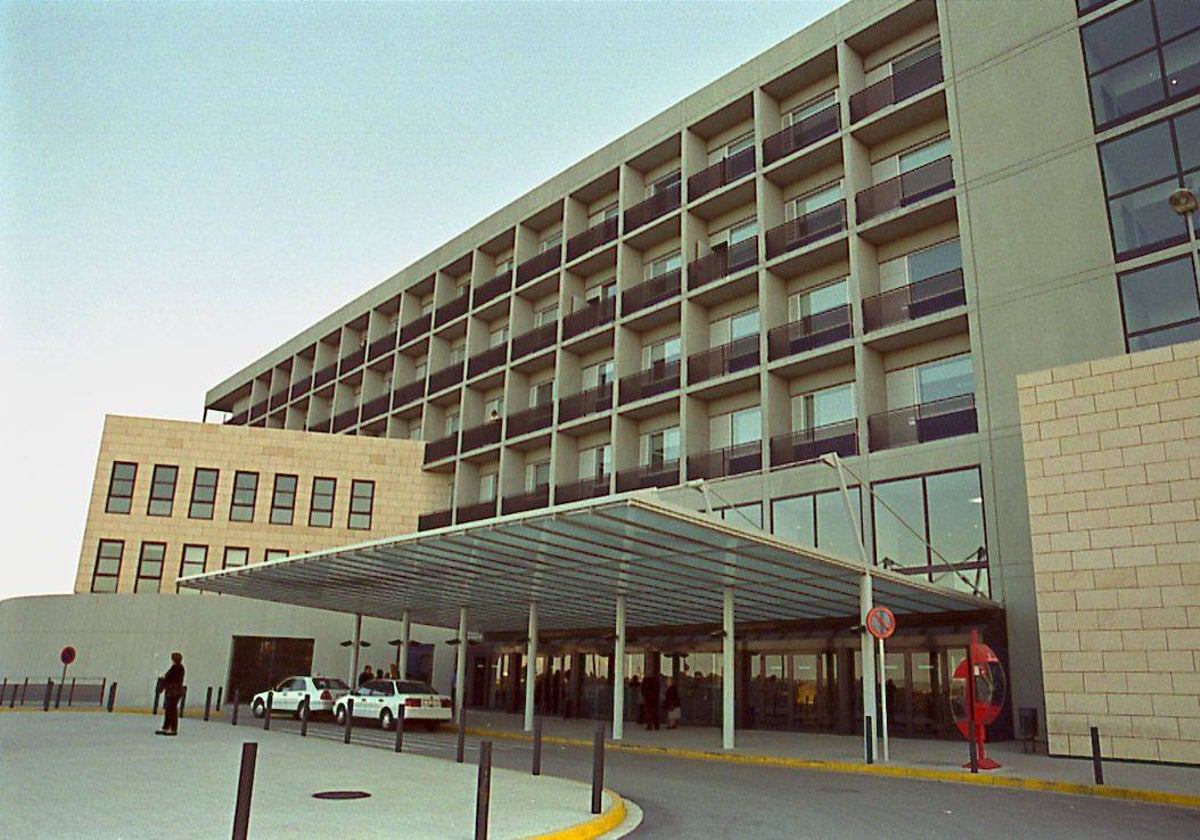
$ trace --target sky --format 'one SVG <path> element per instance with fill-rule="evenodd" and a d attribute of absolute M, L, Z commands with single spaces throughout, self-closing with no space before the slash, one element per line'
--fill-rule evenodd
<path fill-rule="evenodd" d="M 0 598 L 72 591 L 105 413 L 201 421 L 205 391 L 315 322 L 555 174 L 839 6 L 838 0 L 774 2 L 405 2 L 383 3 L 183 2 L 0 2 L 0 535 Z"/>

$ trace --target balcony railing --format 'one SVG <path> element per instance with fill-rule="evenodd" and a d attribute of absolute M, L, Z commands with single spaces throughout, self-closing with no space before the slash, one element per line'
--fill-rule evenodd
<path fill-rule="evenodd" d="M 473 377 L 503 365 L 506 360 L 508 348 L 506 344 L 500 344 L 473 356 L 467 362 L 468 377 Z"/>
<path fill-rule="evenodd" d="M 432 312 L 420 316 L 401 327 L 399 335 L 399 344 L 403 345 L 420 337 L 428 332 L 432 325 Z"/>
<path fill-rule="evenodd" d="M 713 479 L 762 470 L 762 451 L 761 440 L 687 456 L 688 479 L 702 478 Z"/>
<path fill-rule="evenodd" d="M 453 509 L 447 509 L 420 514 L 418 518 L 418 531 L 424 531 L 448 526 L 452 523 Z"/>
<path fill-rule="evenodd" d="M 634 468 L 616 472 L 616 485 L 617 493 L 646 488 L 671 486 L 679 483 L 680 462 L 676 459 L 656 463 L 644 464 Z"/>
<path fill-rule="evenodd" d="M 460 361 L 432 373 L 429 378 L 429 393 L 432 394 L 462 382 L 464 371 L 464 364 Z"/>
<path fill-rule="evenodd" d="M 328 433 L 331 431 L 332 423 L 332 418 L 326 418 L 324 419 L 315 421 L 306 427 L 307 431 L 319 433 Z"/>
<path fill-rule="evenodd" d="M 977 431 L 977 420 L 973 393 L 929 402 L 873 415 L 868 419 L 871 450 L 883 450 L 974 433 Z"/>
<path fill-rule="evenodd" d="M 234 413 L 228 420 L 224 421 L 226 425 L 245 425 L 249 417 L 248 411 Z"/>
<path fill-rule="evenodd" d="M 425 381 L 422 379 L 402 386 L 394 390 L 392 396 L 392 408 L 397 409 L 423 398 L 425 391 Z"/>
<path fill-rule="evenodd" d="M 679 296 L 681 289 L 681 272 L 678 268 L 631 287 L 622 293 L 622 311 L 625 315 L 651 306 L 655 304 Z"/>
<path fill-rule="evenodd" d="M 695 383 L 752 368 L 759 364 L 760 358 L 759 337 L 755 335 L 741 337 L 733 341 L 692 355 L 688 357 L 688 383 Z"/>
<path fill-rule="evenodd" d="M 363 403 L 361 415 L 361 422 L 365 422 L 388 412 L 391 398 L 390 394 L 381 395 Z"/>
<path fill-rule="evenodd" d="M 269 401 L 265 399 L 252 405 L 249 412 L 249 418 L 254 419 L 266 413 L 268 409 Z"/>
<path fill-rule="evenodd" d="M 622 378 L 619 383 L 620 399 L 623 404 L 678 390 L 680 385 L 680 362 L 676 359 L 668 361 L 653 363 L 650 369 Z"/>
<path fill-rule="evenodd" d="M 562 254 L 561 249 L 557 246 L 532 257 L 519 264 L 516 271 L 516 279 L 518 287 L 556 268 L 561 264 Z"/>
<path fill-rule="evenodd" d="M 583 255 L 616 239 L 618 232 L 619 217 L 615 216 L 599 223 L 567 240 L 566 249 L 568 263 Z"/>
<path fill-rule="evenodd" d="M 771 361 L 808 351 L 823 346 L 850 338 L 852 334 L 851 309 L 849 303 L 844 305 L 803 317 L 796 321 L 770 329 L 768 336 L 768 352 Z"/>
<path fill-rule="evenodd" d="M 429 463 L 453 456 L 457 453 L 458 439 L 457 432 L 450 435 L 427 443 L 424 452 L 424 462 Z"/>
<path fill-rule="evenodd" d="M 644 225 L 679 208 L 681 203 L 681 184 L 676 184 L 627 209 L 624 216 L 624 228 L 627 234 Z"/>
<path fill-rule="evenodd" d="M 559 422 L 563 423 L 603 411 L 611 409 L 613 405 L 613 386 L 611 381 L 564 398 L 559 402 Z"/>
<path fill-rule="evenodd" d="M 707 255 L 689 263 L 687 271 L 688 288 L 693 290 L 712 282 L 751 267 L 758 263 L 758 241 L 756 237 L 729 246 L 720 248 Z"/>
<path fill-rule="evenodd" d="M 553 403 L 545 403 L 508 415 L 507 420 L 507 433 L 510 438 L 536 431 L 549 427 L 553 421 Z"/>
<path fill-rule="evenodd" d="M 608 495 L 610 486 L 610 477 L 606 474 L 566 484 L 555 485 L 555 499 L 557 504 L 561 504 Z"/>
<path fill-rule="evenodd" d="M 857 122 L 884 108 L 911 97 L 940 83 L 943 79 L 942 56 L 939 52 L 908 67 L 852 95 L 849 103 L 852 122 Z"/>
<path fill-rule="evenodd" d="M 891 210 L 909 205 L 954 187 L 951 156 L 946 156 L 896 177 L 877 184 L 859 193 L 856 197 L 858 221 L 862 223 Z"/>
<path fill-rule="evenodd" d="M 494 499 L 488 501 L 457 507 L 457 522 L 462 523 L 476 521 L 492 517 L 496 515 L 496 500 Z"/>
<path fill-rule="evenodd" d="M 532 490 L 514 495 L 503 497 L 501 505 L 501 510 L 503 514 L 515 513 L 549 507 L 550 490 L 549 485 L 543 485 Z"/>
<path fill-rule="evenodd" d="M 339 370 L 343 374 L 360 366 L 365 362 L 367 346 L 363 345 L 343 356 L 339 361 Z"/>
<path fill-rule="evenodd" d="M 755 148 L 751 146 L 725 158 L 688 178 L 688 200 L 692 201 L 708 193 L 731 183 L 755 171 Z"/>
<path fill-rule="evenodd" d="M 332 424 L 332 431 L 336 433 L 344 430 L 354 425 L 358 422 L 359 411 L 358 407 L 338 413 L 334 416 Z"/>
<path fill-rule="evenodd" d="M 565 316 L 562 320 L 562 337 L 564 341 L 605 324 L 611 323 L 615 319 L 616 309 L 616 298 L 604 298 L 590 302 L 585 306 Z"/>
<path fill-rule="evenodd" d="M 845 230 L 846 224 L 846 205 L 843 199 L 828 205 L 817 209 L 766 232 L 766 255 L 768 260 L 790 251 L 798 249 Z"/>
<path fill-rule="evenodd" d="M 512 286 L 512 271 L 505 271 L 479 285 L 473 292 L 473 305 L 477 308 L 511 290 Z"/>
<path fill-rule="evenodd" d="M 555 321 L 535 328 L 513 338 L 512 343 L 512 355 L 513 361 L 553 346 L 557 336 L 558 323 Z"/>
<path fill-rule="evenodd" d="M 289 392 L 289 396 L 291 400 L 295 400 L 302 395 L 308 393 L 312 388 L 312 384 L 313 380 L 311 376 L 305 376 L 292 385 Z"/>
<path fill-rule="evenodd" d="M 465 453 L 482 447 L 499 443 L 501 436 L 501 424 L 497 418 L 471 428 L 463 430 L 461 442 L 461 451 Z"/>
<path fill-rule="evenodd" d="M 962 270 L 954 269 L 863 300 L 864 329 L 868 332 L 894 324 L 908 321 L 963 305 L 966 301 Z"/>
<path fill-rule="evenodd" d="M 289 398 L 289 392 L 286 387 L 270 395 L 269 400 L 269 409 L 275 409 L 287 403 Z"/>
<path fill-rule="evenodd" d="M 858 455 L 857 435 L 858 425 L 857 419 L 851 419 L 773 437 L 770 442 L 771 462 L 773 466 L 814 460 L 823 454 L 834 452 L 843 457 Z"/>
<path fill-rule="evenodd" d="M 452 300 L 438 307 L 435 311 L 434 324 L 439 327 L 463 315 L 468 311 L 470 303 L 470 296 L 465 289 L 460 295 Z"/>
<path fill-rule="evenodd" d="M 314 389 L 319 388 L 336 378 L 338 366 L 336 362 L 319 370 L 314 374 L 313 381 L 313 385 Z"/>
<path fill-rule="evenodd" d="M 798 150 L 806 147 L 837 132 L 840 127 L 840 110 L 836 103 L 799 121 L 763 141 L 763 153 L 764 167 Z"/>
<path fill-rule="evenodd" d="M 367 359 L 372 361 L 386 354 L 396 348 L 398 333 L 394 331 L 370 343 L 368 348 Z"/>

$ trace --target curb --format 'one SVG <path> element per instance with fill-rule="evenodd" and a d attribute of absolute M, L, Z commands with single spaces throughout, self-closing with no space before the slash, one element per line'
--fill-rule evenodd
<path fill-rule="evenodd" d="M 605 788 L 605 792 L 610 798 L 610 807 L 600 815 L 589 820 L 561 830 L 529 837 L 525 840 L 593 840 L 618 827 L 626 819 L 627 811 L 624 800 L 612 790 Z"/>

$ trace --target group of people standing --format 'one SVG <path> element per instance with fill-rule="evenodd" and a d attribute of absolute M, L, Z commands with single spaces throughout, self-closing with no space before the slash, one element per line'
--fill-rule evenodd
<path fill-rule="evenodd" d="M 641 704 L 638 710 L 637 721 L 644 724 L 647 730 L 660 730 L 660 710 L 666 713 L 668 730 L 678 728 L 681 715 L 681 700 L 679 691 L 674 679 L 667 677 L 665 691 L 660 692 L 660 678 L 658 674 L 650 673 L 640 680 L 636 675 L 630 683 L 631 689 L 640 690 Z"/>
<path fill-rule="evenodd" d="M 366 665 L 358 678 L 358 686 L 362 686 L 365 682 L 376 679 L 399 679 L 399 672 L 398 665 L 394 663 L 389 666 L 389 670 L 386 674 L 382 668 L 378 669 L 373 669 L 371 665 Z"/>

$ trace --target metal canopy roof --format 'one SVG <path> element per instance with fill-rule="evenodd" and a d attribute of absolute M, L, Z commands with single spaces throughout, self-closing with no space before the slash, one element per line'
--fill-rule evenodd
<path fill-rule="evenodd" d="M 616 595 L 624 594 L 629 626 L 721 623 L 724 587 L 734 587 L 737 621 L 858 618 L 860 564 L 638 495 L 590 501 L 472 524 L 459 525 L 181 579 L 183 586 L 258 599 L 399 620 L 407 609 L 415 622 L 456 627 L 461 607 L 467 607 L 471 630 L 512 631 L 526 628 L 529 602 L 537 602 L 540 625 L 545 629 L 601 628 L 613 624 Z M 874 600 L 902 615 L 999 608 L 992 600 L 919 581 L 874 567 Z"/>

